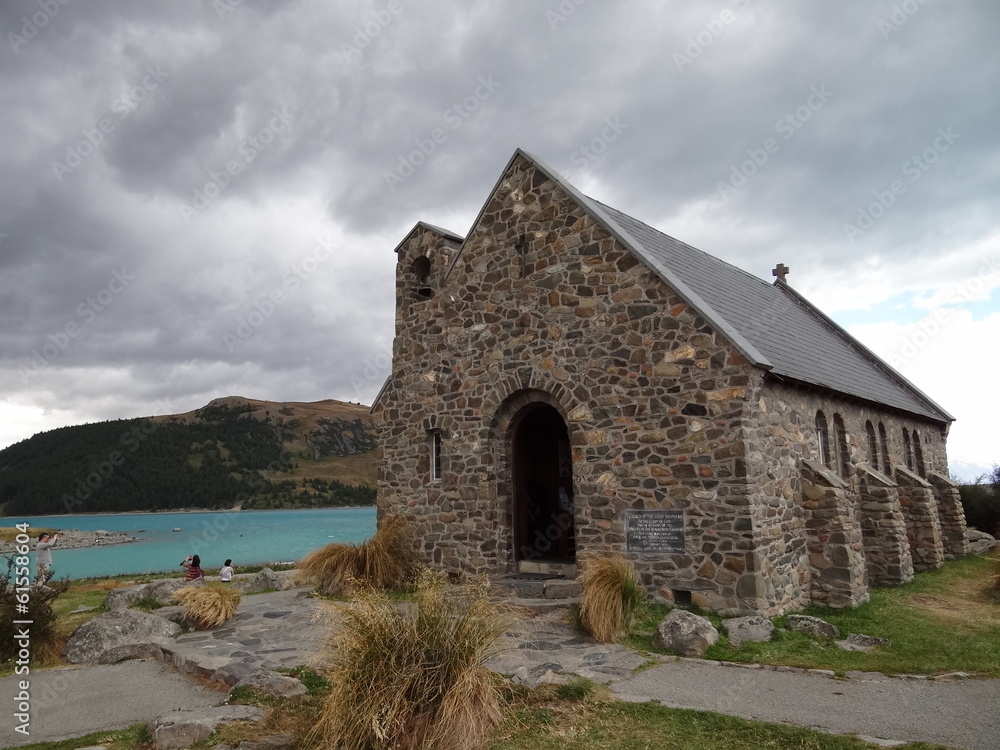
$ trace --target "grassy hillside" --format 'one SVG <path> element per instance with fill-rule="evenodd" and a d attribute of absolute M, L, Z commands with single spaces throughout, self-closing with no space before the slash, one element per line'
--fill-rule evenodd
<path fill-rule="evenodd" d="M 0 451 L 0 498 L 5 516 L 189 508 L 268 508 L 374 504 L 374 433 L 367 407 L 330 400 L 311 403 L 275 403 L 237 397 L 215 399 L 204 408 L 184 414 L 122 420 L 62 428 L 37 435 Z"/>

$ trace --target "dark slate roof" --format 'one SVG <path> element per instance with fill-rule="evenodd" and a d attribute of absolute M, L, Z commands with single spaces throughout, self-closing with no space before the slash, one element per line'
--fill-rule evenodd
<path fill-rule="evenodd" d="M 941 421 L 952 421 L 951 416 L 786 284 L 780 281 L 770 284 L 736 267 L 673 238 L 619 211 L 592 199 L 587 199 L 631 239 L 630 247 L 655 270 L 665 268 L 682 281 L 697 297 L 688 300 L 699 312 L 699 298 L 714 314 L 709 319 L 720 318 L 750 344 L 751 362 L 755 349 L 765 360 L 753 362 L 768 369 L 771 374 L 803 382 Z"/>

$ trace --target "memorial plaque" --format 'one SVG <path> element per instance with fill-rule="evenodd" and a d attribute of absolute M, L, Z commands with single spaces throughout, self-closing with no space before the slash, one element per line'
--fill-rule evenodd
<path fill-rule="evenodd" d="M 682 510 L 646 510 L 644 511 L 627 511 L 625 520 L 628 551 L 638 553 L 685 553 L 684 515 Z"/>

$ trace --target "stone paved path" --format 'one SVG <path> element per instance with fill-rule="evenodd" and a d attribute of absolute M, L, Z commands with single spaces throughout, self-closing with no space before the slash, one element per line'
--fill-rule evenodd
<path fill-rule="evenodd" d="M 174 664 L 181 670 L 211 676 L 216 670 L 233 662 L 240 662 L 250 666 L 269 669 L 302 665 L 312 666 L 326 637 L 322 622 L 318 617 L 324 606 L 324 601 L 307 596 L 308 589 L 298 588 L 284 591 L 244 596 L 235 616 L 221 627 L 208 631 L 195 631 L 178 636 L 171 651 Z"/>
<path fill-rule="evenodd" d="M 927 740 L 970 750 L 1000 750 L 1000 731 L 997 717 L 1000 704 L 1000 680 L 918 681 L 885 678 L 876 674 L 859 674 L 850 680 L 836 680 L 826 676 L 773 671 L 643 655 L 619 645 L 598 644 L 578 634 L 563 621 L 564 611 L 523 618 L 506 638 L 501 652 L 487 662 L 491 668 L 529 686 L 572 673 L 606 684 L 623 700 L 655 700 L 670 706 L 706 710 L 892 740 Z M 318 664 L 317 655 L 326 637 L 323 618 L 316 618 L 326 603 L 306 596 L 306 588 L 243 597 L 237 616 L 216 630 L 180 635 L 168 655 L 179 670 L 210 676 L 219 668 L 234 665 L 268 668 Z M 108 685 L 89 711 L 88 719 L 104 727 L 102 711 L 137 691 L 124 681 Z M 81 691 L 90 691 L 89 670 L 108 669 L 97 667 L 76 670 L 75 680 Z M 652 667 L 635 674 L 636 668 L 646 665 Z M 51 739 L 33 734 L 32 741 Z M 155 700 L 148 690 L 139 693 Z"/>

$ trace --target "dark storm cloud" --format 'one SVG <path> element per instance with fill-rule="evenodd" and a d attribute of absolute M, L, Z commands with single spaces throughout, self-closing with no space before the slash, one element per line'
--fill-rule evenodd
<path fill-rule="evenodd" d="M 805 6 L 792 0 L 647 3 L 569 0 L 451 3 L 375 0 L 357 2 L 198 0 L 136 4 L 75 0 L 18 0 L 0 5 L 0 169 L 0 384 L 11 403 L 99 418 L 149 413 L 165 398 L 181 412 L 228 393 L 276 399 L 372 399 L 384 379 L 393 326 L 393 246 L 419 218 L 464 234 L 515 147 L 525 147 L 593 196 L 764 277 L 778 259 L 791 263 L 795 281 L 845 301 L 874 259 L 894 271 L 893 285 L 921 289 L 920 263 L 997 235 L 996 101 L 1000 53 L 993 39 L 1000 9 L 985 3 L 888 2 Z M 846 227 L 888 190 L 893 203 L 853 238 Z"/>

